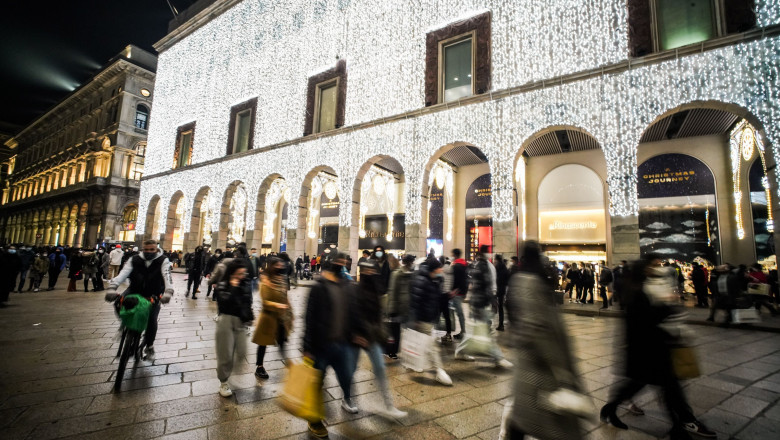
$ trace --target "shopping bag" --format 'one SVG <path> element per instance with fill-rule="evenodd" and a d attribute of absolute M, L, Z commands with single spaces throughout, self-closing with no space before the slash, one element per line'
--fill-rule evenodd
<path fill-rule="evenodd" d="M 700 371 L 698 361 L 693 347 L 673 347 L 671 350 L 672 365 L 675 376 L 679 379 L 691 379 L 700 376 Z"/>
<path fill-rule="evenodd" d="M 770 285 L 763 283 L 748 283 L 747 294 L 752 295 L 762 295 L 766 296 L 770 295 Z"/>
<path fill-rule="evenodd" d="M 475 321 L 468 321 L 466 325 L 467 329 L 465 338 L 461 342 L 456 349 L 455 354 L 457 356 L 461 354 L 478 355 L 491 355 L 495 343 L 490 333 L 490 327 L 487 322 Z"/>
<path fill-rule="evenodd" d="M 734 309 L 731 311 L 732 315 L 732 322 L 735 324 L 758 323 L 761 322 L 759 315 L 757 310 L 753 308 L 745 308 L 743 309 Z"/>
<path fill-rule="evenodd" d="M 554 413 L 565 415 L 571 415 L 586 419 L 594 418 L 596 413 L 596 409 L 590 397 L 586 395 L 567 388 L 560 388 L 550 393 L 540 393 L 546 404 Z"/>
<path fill-rule="evenodd" d="M 279 399 L 279 406 L 292 415 L 310 422 L 319 422 L 325 417 L 325 410 L 322 395 L 322 372 L 313 367 L 313 361 L 306 357 L 303 362 L 290 364 L 288 377 Z"/>
<path fill-rule="evenodd" d="M 423 372 L 431 367 L 430 361 L 427 353 L 434 342 L 432 336 L 407 328 L 402 330 L 400 345 L 400 354 L 401 364 L 405 367 L 417 372 Z"/>

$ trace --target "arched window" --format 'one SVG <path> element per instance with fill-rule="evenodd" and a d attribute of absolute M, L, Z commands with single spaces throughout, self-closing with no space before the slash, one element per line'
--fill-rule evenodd
<path fill-rule="evenodd" d="M 134 151 L 135 153 L 132 159 L 128 178 L 139 181 L 143 175 L 145 155 L 146 143 L 142 142 L 136 146 Z"/>
<path fill-rule="evenodd" d="M 149 110 L 146 106 L 142 104 L 138 104 L 136 108 L 135 127 L 146 130 L 148 122 L 149 114 Z"/>
<path fill-rule="evenodd" d="M 121 222 L 121 229 L 118 236 L 119 241 L 135 241 L 135 229 L 137 218 L 138 210 L 136 205 L 129 205 L 124 209 Z"/>

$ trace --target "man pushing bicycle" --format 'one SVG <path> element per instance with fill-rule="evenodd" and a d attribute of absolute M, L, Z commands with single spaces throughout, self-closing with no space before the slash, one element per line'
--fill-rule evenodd
<path fill-rule="evenodd" d="M 146 240 L 143 244 L 142 253 L 134 256 L 126 262 L 117 276 L 110 280 L 108 292 L 105 298 L 107 302 L 115 301 L 118 296 L 117 289 L 123 282 L 129 278 L 130 285 L 126 293 L 138 294 L 152 302 L 143 343 L 145 348 L 144 357 L 148 358 L 154 356 L 154 349 L 153 344 L 156 336 L 158 324 L 158 317 L 161 303 L 168 303 L 174 292 L 171 274 L 171 263 L 159 248 L 157 240 Z"/>

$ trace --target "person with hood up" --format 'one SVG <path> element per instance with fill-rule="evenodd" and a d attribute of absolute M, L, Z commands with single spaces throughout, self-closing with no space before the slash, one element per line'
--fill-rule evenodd
<path fill-rule="evenodd" d="M 372 369 L 379 386 L 384 403 L 384 407 L 380 414 L 387 417 L 394 418 L 406 417 L 407 413 L 398 409 L 394 406 L 393 400 L 385 370 L 385 364 L 383 356 L 383 344 L 387 339 L 384 331 L 383 318 L 384 314 L 381 305 L 379 266 L 370 260 L 361 264 L 361 277 L 357 294 L 353 301 L 355 308 L 355 322 L 352 342 L 356 345 L 355 352 L 352 356 L 353 362 L 353 372 L 356 368 L 359 355 L 359 347 L 366 351 L 372 365 Z"/>
<path fill-rule="evenodd" d="M 119 274 L 110 280 L 106 301 L 114 301 L 117 296 L 116 290 L 125 280 L 130 279 L 129 293 L 138 294 L 147 299 L 155 299 L 150 311 L 148 324 L 144 336 L 145 357 L 150 358 L 154 356 L 154 343 L 156 336 L 161 303 L 168 303 L 174 292 L 171 274 L 171 262 L 165 257 L 156 240 L 145 240 L 143 244 L 143 252 L 138 255 L 134 255 L 123 267 Z"/>
<path fill-rule="evenodd" d="M 97 291 L 97 283 L 96 276 L 99 264 L 99 258 L 95 251 L 86 251 L 82 253 L 81 258 L 84 286 L 84 291 L 88 292 L 89 281 L 92 280 L 93 286 L 93 291 Z"/>
<path fill-rule="evenodd" d="M 388 260 L 387 255 L 383 246 L 376 246 L 371 259 L 375 260 L 379 268 L 379 285 L 382 295 L 386 293 L 389 286 L 390 275 L 391 271 Z"/>
<path fill-rule="evenodd" d="M 20 274 L 19 272 L 20 280 L 17 288 L 18 293 L 22 293 L 26 279 L 34 258 L 35 258 L 35 255 L 29 247 L 21 246 L 20 247 L 17 254 L 19 256 L 21 263 Z"/>
<path fill-rule="evenodd" d="M 214 295 L 217 299 L 218 313 L 215 338 L 215 346 L 217 358 L 217 375 L 220 382 L 219 394 L 223 397 L 230 397 L 233 393 L 228 384 L 228 380 L 233 371 L 235 358 L 242 359 L 246 351 L 246 341 L 245 326 L 250 324 L 254 319 L 252 308 L 252 294 L 250 266 L 240 259 L 234 259 L 226 266 L 224 278 L 218 283 Z"/>
<path fill-rule="evenodd" d="M 67 262 L 67 257 L 65 256 L 61 247 L 57 247 L 54 252 L 49 255 L 49 273 L 48 271 L 49 278 L 48 287 L 48 291 L 54 290 L 54 287 L 61 272 L 65 269 Z"/>
<path fill-rule="evenodd" d="M 185 256 L 188 277 L 187 282 L 187 289 L 185 297 L 189 297 L 191 288 L 192 290 L 192 299 L 195 300 L 197 299 L 196 295 L 199 290 L 205 266 L 205 258 L 202 246 L 197 246 L 194 252 Z"/>
<path fill-rule="evenodd" d="M 431 336 L 434 323 L 439 317 L 440 311 L 440 298 L 442 294 L 442 288 L 440 278 L 442 271 L 442 264 L 437 259 L 427 259 L 415 274 L 412 281 L 410 301 L 410 310 L 413 323 L 411 327 L 417 331 Z M 451 387 L 453 381 L 443 368 L 438 344 L 434 341 L 429 348 L 428 354 L 436 371 L 436 380 L 440 383 Z"/>

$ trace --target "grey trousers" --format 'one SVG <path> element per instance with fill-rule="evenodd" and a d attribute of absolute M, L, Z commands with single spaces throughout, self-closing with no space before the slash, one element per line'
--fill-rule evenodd
<path fill-rule="evenodd" d="M 239 318 L 232 315 L 220 314 L 217 319 L 215 343 L 217 359 L 217 374 L 220 382 L 226 382 L 232 373 L 235 358 L 241 358 L 246 355 L 247 339 L 246 331 L 243 324 Z"/>

